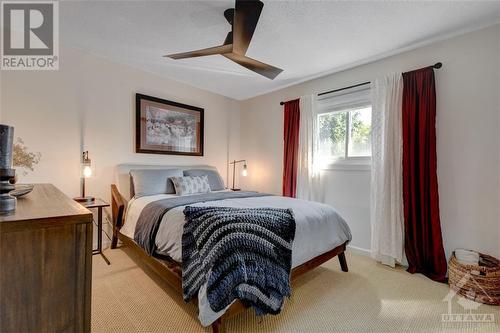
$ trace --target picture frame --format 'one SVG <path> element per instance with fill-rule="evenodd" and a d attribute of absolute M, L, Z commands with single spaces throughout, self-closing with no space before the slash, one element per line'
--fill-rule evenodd
<path fill-rule="evenodd" d="M 136 96 L 136 153 L 197 156 L 203 156 L 204 152 L 204 109 L 197 107 L 137 93 Z"/>

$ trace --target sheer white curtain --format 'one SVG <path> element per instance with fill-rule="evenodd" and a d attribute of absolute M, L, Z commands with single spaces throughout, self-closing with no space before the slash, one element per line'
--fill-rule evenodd
<path fill-rule="evenodd" d="M 389 75 L 383 78 L 377 79 L 372 83 L 371 91 L 372 95 L 372 154 L 371 177 L 371 223 L 372 227 L 371 252 L 373 258 L 387 265 L 394 267 L 396 262 L 402 263 L 404 255 L 403 234 L 403 195 L 402 172 L 402 104 L 403 84 L 402 75 L 398 73 Z"/>
<path fill-rule="evenodd" d="M 316 115 L 316 97 L 313 95 L 300 96 L 300 120 L 299 135 L 298 158 L 297 181 L 297 190 L 296 194 L 298 198 L 306 200 L 319 201 L 323 200 L 323 191 L 321 187 L 320 176 L 317 166 L 316 160 L 317 156 L 317 132 L 316 128 L 317 124 Z"/>

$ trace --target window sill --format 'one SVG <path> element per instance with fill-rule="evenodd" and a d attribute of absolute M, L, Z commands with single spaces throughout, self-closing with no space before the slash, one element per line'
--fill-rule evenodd
<path fill-rule="evenodd" d="M 338 163 L 333 163 L 326 165 L 325 166 L 321 168 L 321 170 L 326 171 L 370 171 L 371 169 L 371 163 L 369 162 L 336 162 Z"/>

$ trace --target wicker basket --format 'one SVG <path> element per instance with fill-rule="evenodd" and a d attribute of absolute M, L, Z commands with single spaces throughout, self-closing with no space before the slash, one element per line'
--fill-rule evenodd
<path fill-rule="evenodd" d="M 480 303 L 495 305 L 500 305 L 500 261 L 494 257 L 479 253 L 480 261 L 480 265 L 466 265 L 459 263 L 455 256 L 454 252 L 449 262 L 449 282 L 450 288 L 460 295 L 464 297 Z"/>

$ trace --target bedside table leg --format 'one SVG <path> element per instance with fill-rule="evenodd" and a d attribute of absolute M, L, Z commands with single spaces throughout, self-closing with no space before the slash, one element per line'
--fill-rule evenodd
<path fill-rule="evenodd" d="M 96 252 L 95 250 L 93 254 L 100 254 L 108 265 L 110 265 L 110 262 L 103 253 L 102 250 L 102 235 L 103 231 L 102 222 L 102 212 L 103 208 L 102 207 L 98 207 L 98 222 L 97 220 L 98 228 L 98 237 L 97 241 L 98 245 L 97 250 Z"/>
<path fill-rule="evenodd" d="M 102 209 L 100 206 L 98 209 L 98 238 L 97 243 L 98 241 L 98 246 L 97 248 L 99 253 L 102 253 Z"/>
<path fill-rule="evenodd" d="M 100 254 L 107 264 L 108 265 L 110 265 L 110 262 L 104 254 L 102 251 Z"/>

